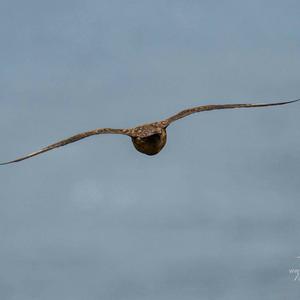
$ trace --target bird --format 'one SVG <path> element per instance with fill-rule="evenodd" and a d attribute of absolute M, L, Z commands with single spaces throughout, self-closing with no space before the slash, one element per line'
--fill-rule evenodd
<path fill-rule="evenodd" d="M 169 125 L 178 120 L 186 117 L 192 114 L 200 112 L 224 109 L 247 108 L 269 107 L 274 106 L 284 105 L 300 101 L 300 99 L 296 99 L 296 100 L 277 102 L 253 104 L 246 103 L 238 104 L 213 104 L 203 105 L 182 110 L 168 118 L 160 121 L 144 124 L 131 128 L 118 129 L 110 128 L 99 128 L 77 134 L 49 145 L 39 150 L 20 157 L 10 161 L 0 163 L 0 165 L 6 165 L 22 161 L 46 152 L 69 144 L 94 135 L 107 134 L 117 134 L 129 136 L 136 150 L 144 154 L 151 156 L 158 154 L 164 147 L 167 141 L 167 132 L 166 130 Z"/>

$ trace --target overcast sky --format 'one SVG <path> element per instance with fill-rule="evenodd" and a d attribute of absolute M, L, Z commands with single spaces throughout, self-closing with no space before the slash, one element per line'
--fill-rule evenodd
<path fill-rule="evenodd" d="M 300 104 L 262 109 L 206 112 L 180 120 L 168 128 L 168 145 L 158 156 L 149 157 L 135 151 L 128 137 L 122 136 L 96 136 L 14 165 L 1 166 L 0 173 L 0 300 L 104 300 L 251 299 L 278 300 L 299 298 L 300 284 L 288 270 L 300 268 L 300 236 Z M 300 2 L 296 0 L 277 1 L 137 0 L 89 0 L 15 1 L 1 0 L 0 5 L 0 134 L 1 138 L 0 161 L 10 160 L 73 134 L 98 127 L 127 127 L 162 119 L 186 107 L 212 103 L 243 102 L 268 102 L 300 98 L 299 82 L 300 58 Z"/>

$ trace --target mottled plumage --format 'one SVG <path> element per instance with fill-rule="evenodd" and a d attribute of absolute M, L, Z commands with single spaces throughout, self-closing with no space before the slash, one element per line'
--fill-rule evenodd
<path fill-rule="evenodd" d="M 41 149 L 37 151 L 8 162 L 0 163 L 2 165 L 18 162 L 51 150 L 77 141 L 93 135 L 104 134 L 120 134 L 130 136 L 134 145 L 134 146 L 138 151 L 148 155 L 154 155 L 160 152 L 166 143 L 167 137 L 166 129 L 171 123 L 194 113 L 219 109 L 248 108 L 262 107 L 277 106 L 292 103 L 300 100 L 300 98 L 296 100 L 264 104 L 228 104 L 206 105 L 196 107 L 184 110 L 164 120 L 147 124 L 140 125 L 133 128 L 123 129 L 101 128 L 81 133 L 55 143 Z"/>

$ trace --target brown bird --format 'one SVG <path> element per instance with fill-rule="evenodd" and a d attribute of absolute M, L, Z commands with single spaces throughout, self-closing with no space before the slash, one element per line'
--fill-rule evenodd
<path fill-rule="evenodd" d="M 68 138 L 45 147 L 37 151 L 18 158 L 14 160 L 2 163 L 0 165 L 3 165 L 18 162 L 43 153 L 48 151 L 77 141 L 93 135 L 104 134 L 122 134 L 131 137 L 134 147 L 140 152 L 149 155 L 154 155 L 160 152 L 165 145 L 167 140 L 167 134 L 166 129 L 171 123 L 194 113 L 213 110 L 222 109 L 245 108 L 265 107 L 283 105 L 299 101 L 300 99 L 289 101 L 272 103 L 256 104 L 227 104 L 205 105 L 192 108 L 186 109 L 162 121 L 145 124 L 133 128 L 123 129 L 101 128 L 77 134 Z"/>

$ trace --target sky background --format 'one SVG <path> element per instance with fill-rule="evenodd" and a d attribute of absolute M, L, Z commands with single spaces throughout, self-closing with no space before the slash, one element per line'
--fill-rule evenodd
<path fill-rule="evenodd" d="M 214 111 L 191 116 L 169 126 L 167 147 L 157 156 L 149 157 L 135 151 L 129 139 L 124 136 L 109 135 L 93 137 L 20 163 L 0 168 L 0 300 L 99 300 L 138 300 L 259 299 L 270 300 L 297 299 L 300 294 L 300 281 L 296 282 L 288 270 L 300 268 L 300 242 L 299 238 L 300 222 L 300 104 L 265 109 Z M 296 0 L 236 1 L 155 0 L 19 1 L 1 0 L 0 5 L 0 111 L 1 161 L 10 160 L 73 134 L 99 127 L 130 127 L 143 123 L 159 120 L 188 107 L 212 103 L 267 102 L 300 98 L 300 2 Z"/>

